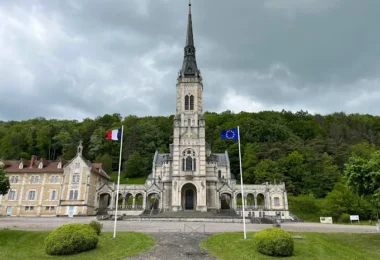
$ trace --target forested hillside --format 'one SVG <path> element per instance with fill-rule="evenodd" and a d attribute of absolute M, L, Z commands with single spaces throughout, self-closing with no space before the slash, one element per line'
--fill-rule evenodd
<path fill-rule="evenodd" d="M 380 143 L 380 117 L 367 115 L 336 113 L 329 115 L 312 115 L 302 111 L 296 113 L 265 111 L 258 113 L 243 112 L 236 114 L 227 111 L 219 114 L 206 112 L 206 138 L 213 152 L 229 151 L 232 173 L 239 179 L 238 146 L 236 141 L 221 140 L 220 133 L 223 129 L 240 126 L 244 177 L 245 183 L 280 182 L 285 180 L 289 194 L 296 195 L 313 193 L 316 198 L 325 197 L 334 187 L 334 183 L 342 178 L 344 167 L 352 153 L 365 153 L 371 147 L 376 150 Z M 146 117 L 128 116 L 124 118 L 119 114 L 112 114 L 93 119 L 87 118 L 81 122 L 64 120 L 47 120 L 43 118 L 21 121 L 0 122 L 0 157 L 7 159 L 29 158 L 33 155 L 50 159 L 55 159 L 61 156 L 68 160 L 75 155 L 78 142 L 83 139 L 85 157 L 91 160 L 103 161 L 107 171 L 116 170 L 118 164 L 119 142 L 105 140 L 105 131 L 124 125 L 125 130 L 122 162 L 124 174 L 133 177 L 145 177 L 151 172 L 154 151 L 168 152 L 172 139 L 173 117 Z"/>

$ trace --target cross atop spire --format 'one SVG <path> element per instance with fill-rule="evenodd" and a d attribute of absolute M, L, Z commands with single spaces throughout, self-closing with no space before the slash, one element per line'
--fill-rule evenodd
<path fill-rule="evenodd" d="M 181 72 L 181 76 L 188 77 L 198 77 L 199 73 L 197 66 L 195 52 L 194 40 L 192 23 L 192 19 L 191 6 L 192 8 L 191 0 L 189 0 L 189 6 L 188 23 L 187 28 L 186 45 L 184 49 L 184 59 L 182 68 Z"/>

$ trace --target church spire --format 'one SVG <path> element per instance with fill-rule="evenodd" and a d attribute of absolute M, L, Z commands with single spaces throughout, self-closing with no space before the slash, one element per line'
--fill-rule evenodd
<path fill-rule="evenodd" d="M 189 0 L 189 8 L 188 21 L 187 30 L 186 45 L 184 49 L 184 59 L 181 72 L 181 76 L 188 77 L 198 77 L 199 75 L 199 71 L 197 67 L 195 52 L 194 40 L 192 24 L 191 2 L 191 0 Z"/>
<path fill-rule="evenodd" d="M 193 30 L 192 27 L 192 22 L 191 5 L 191 0 L 189 0 L 189 10 L 188 21 L 187 32 L 186 47 L 189 46 L 193 46 L 194 48 Z"/>

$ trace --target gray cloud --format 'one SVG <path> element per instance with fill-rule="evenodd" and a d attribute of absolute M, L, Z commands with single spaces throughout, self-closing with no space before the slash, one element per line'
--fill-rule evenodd
<path fill-rule="evenodd" d="M 0 120 L 18 120 L 36 117 L 78 119 L 110 113 L 145 115 L 166 115 L 175 113 L 175 86 L 177 74 L 182 62 L 187 18 L 187 1 L 168 0 L 60 1 L 17 0 L 0 2 L 0 98 Z M 378 88 L 380 81 L 380 35 L 377 31 L 380 2 L 376 0 L 279 0 L 239 1 L 216 0 L 212 1 L 193 1 L 193 22 L 198 64 L 203 74 L 205 110 L 218 112 L 229 109 L 237 112 L 273 109 L 306 110 L 316 113 L 328 113 L 339 111 L 379 114 L 380 92 Z"/>

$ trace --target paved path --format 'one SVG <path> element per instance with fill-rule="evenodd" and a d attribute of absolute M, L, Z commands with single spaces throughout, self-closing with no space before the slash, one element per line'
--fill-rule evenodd
<path fill-rule="evenodd" d="M 153 248 L 147 252 L 134 257 L 127 258 L 126 260 L 184 260 L 188 259 L 195 260 L 214 260 L 217 258 L 210 256 L 207 252 L 200 248 L 200 244 L 202 240 L 208 236 L 207 234 L 195 233 L 172 232 L 168 233 L 150 233 L 156 239 L 157 243 L 154 248 Z"/>
<path fill-rule="evenodd" d="M 207 233 L 215 233 L 241 231 L 243 230 L 243 223 L 220 223 L 198 222 L 173 222 L 151 221 L 117 221 L 117 231 L 136 231 L 148 233 L 153 233 L 162 232 L 164 229 L 179 230 L 183 231 L 186 225 L 188 229 L 195 229 L 204 225 L 204 231 Z M 34 230 L 52 230 L 64 224 L 73 223 L 88 223 L 92 220 L 97 219 L 94 217 L 80 217 L 70 218 L 64 217 L 44 218 L 32 217 L 28 218 L 18 217 L 0 217 L 0 229 L 6 228 L 11 229 Z M 359 233 L 377 233 L 376 226 L 354 225 L 322 224 L 316 223 L 284 223 L 280 226 L 287 231 L 302 232 L 336 232 Z M 247 223 L 246 228 L 248 232 L 261 230 L 268 227 L 273 227 L 269 224 L 255 224 Z M 113 231 L 114 221 L 110 221 L 102 221 L 103 225 L 103 231 Z"/>

